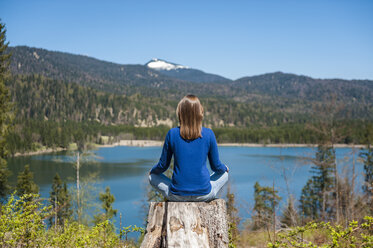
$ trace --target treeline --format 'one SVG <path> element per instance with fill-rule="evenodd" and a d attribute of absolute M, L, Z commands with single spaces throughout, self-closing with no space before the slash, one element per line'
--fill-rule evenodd
<path fill-rule="evenodd" d="M 52 148 L 57 147 L 66 148 L 71 142 L 80 143 L 90 142 L 97 143 L 112 142 L 122 138 L 133 139 L 148 139 L 163 140 L 167 127 L 177 126 L 175 111 L 177 104 L 172 91 L 167 91 L 173 96 L 168 99 L 167 94 L 160 97 L 147 97 L 141 94 L 118 94 L 103 92 L 71 82 L 48 78 L 33 73 L 33 75 L 11 75 L 4 78 L 14 104 L 15 122 L 14 128 L 7 137 L 8 144 L 12 153 L 37 150 L 42 147 Z M 205 110 L 204 126 L 213 127 L 219 142 L 244 142 L 265 144 L 278 143 L 300 143 L 311 144 L 318 143 L 320 136 L 315 130 L 324 117 L 326 103 L 316 102 L 311 102 L 297 98 L 271 97 L 263 95 L 250 94 L 244 97 L 225 97 L 202 95 L 201 100 Z M 364 135 L 372 126 L 371 110 L 369 102 L 343 104 L 333 97 L 333 120 L 339 128 L 338 133 L 346 138 L 339 143 L 364 143 Z M 109 140 L 100 138 L 109 135 Z"/>
<path fill-rule="evenodd" d="M 61 122 L 55 121 L 46 121 L 29 119 L 19 123 L 15 123 L 13 128 L 6 137 L 8 147 L 12 155 L 18 152 L 38 151 L 41 148 L 68 148 L 70 143 L 84 144 L 88 143 L 103 144 L 108 144 L 116 142 L 122 139 L 135 139 L 158 140 L 162 141 L 170 127 L 162 125 L 155 127 L 136 127 L 128 125 L 106 125 L 93 121 L 82 121 L 84 122 L 66 121 Z M 298 143 L 303 144 L 316 144 L 320 142 L 323 136 L 314 129 L 319 127 L 316 123 L 312 129 L 304 124 L 282 124 L 284 125 L 271 127 L 233 128 L 213 128 L 218 142 L 221 143 L 230 143 L 228 142 L 240 143 L 279 144 Z M 365 144 L 367 139 L 367 134 L 373 130 L 373 122 L 367 121 L 349 121 L 338 123 L 340 127 L 338 135 L 345 137 L 338 143 L 349 144 Z"/>
<path fill-rule="evenodd" d="M 151 128 L 137 128 L 133 126 L 124 125 L 116 126 L 106 126 L 97 122 L 81 122 L 67 121 L 63 122 L 47 121 L 40 121 L 31 119 L 15 125 L 6 137 L 7 142 L 7 146 L 11 154 L 18 152 L 36 151 L 43 147 L 46 148 L 68 148 L 70 143 L 85 144 L 89 143 L 104 144 L 112 143 L 120 140 L 121 139 L 147 139 L 162 140 L 169 129 L 168 127 L 162 126 Z M 108 136 L 106 140 L 103 136 Z"/>
<path fill-rule="evenodd" d="M 166 123 L 170 126 L 177 124 L 175 112 L 178 100 L 168 100 L 169 96 L 157 97 L 147 97 L 141 94 L 124 95 L 104 92 L 88 87 L 83 87 L 76 83 L 51 79 L 36 74 L 25 76 L 20 75 L 11 77 L 5 82 L 11 93 L 12 100 L 16 105 L 18 121 L 30 119 L 62 121 L 66 120 L 79 121 L 97 121 L 104 124 L 123 124 L 141 126 L 156 126 Z M 286 123 L 304 123 L 312 120 L 314 114 L 311 104 L 303 101 L 275 98 L 271 100 L 264 97 L 254 97 L 251 101 L 243 102 L 225 98 L 201 96 L 201 100 L 205 109 L 204 124 L 216 127 L 245 127 L 254 125 L 269 126 L 274 126 Z"/>
<path fill-rule="evenodd" d="M 298 124 L 291 123 L 274 126 L 270 126 L 264 127 L 259 125 L 248 128 L 213 128 L 218 141 L 219 142 L 257 143 L 262 144 L 287 144 L 291 143 L 298 144 L 318 144 L 326 137 L 318 130 L 322 130 L 323 122 L 321 122 Z M 335 122 L 335 127 L 336 135 L 343 138 L 337 143 L 346 144 L 366 144 L 368 135 L 373 131 L 373 122 L 369 121 L 353 120 L 340 121 Z"/>
<path fill-rule="evenodd" d="M 122 124 L 133 125 L 140 124 L 144 119 L 150 126 L 157 125 L 157 120 L 164 120 L 171 117 L 170 112 L 174 113 L 174 106 L 176 103 L 161 99 L 156 98 L 150 99 L 137 94 L 130 96 L 102 92 L 88 87 L 84 87 L 77 84 L 64 81 L 49 79 L 39 75 L 32 75 L 28 76 L 12 76 L 5 82 L 11 92 L 12 100 L 16 105 L 17 115 L 17 120 L 26 120 L 30 119 L 43 120 L 64 121 L 68 120 L 80 122 L 81 121 L 97 121 L 104 124 Z"/>

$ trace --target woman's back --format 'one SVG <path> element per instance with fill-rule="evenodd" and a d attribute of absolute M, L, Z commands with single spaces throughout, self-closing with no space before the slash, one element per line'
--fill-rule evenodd
<path fill-rule="evenodd" d="M 164 144 L 160 160 L 152 169 L 149 174 L 149 181 L 165 198 L 177 201 L 205 201 L 210 200 L 216 197 L 217 193 L 228 180 L 228 167 L 221 163 L 219 159 L 217 145 L 215 136 L 212 130 L 207 128 L 202 127 L 202 123 L 204 112 L 203 108 L 198 98 L 193 95 L 186 95 L 179 103 L 176 111 L 181 127 L 173 128 L 167 133 Z M 173 175 L 171 180 L 163 174 L 169 166 L 172 158 L 174 155 L 174 168 Z M 214 173 L 210 176 L 206 164 L 207 157 Z"/>
<path fill-rule="evenodd" d="M 207 128 L 203 127 L 201 131 L 202 137 L 191 140 L 186 140 L 181 137 L 180 132 L 180 128 L 176 127 L 171 129 L 166 136 L 165 143 L 159 163 L 153 167 L 151 173 L 159 174 L 164 172 L 169 166 L 173 154 L 174 156 L 174 170 L 170 187 L 170 193 L 177 195 L 204 195 L 209 193 L 211 189 L 210 179 L 210 175 L 206 165 L 207 158 L 209 158 L 211 169 L 216 172 L 226 172 L 226 166 L 220 162 L 219 158 L 215 136 L 212 130 Z"/>

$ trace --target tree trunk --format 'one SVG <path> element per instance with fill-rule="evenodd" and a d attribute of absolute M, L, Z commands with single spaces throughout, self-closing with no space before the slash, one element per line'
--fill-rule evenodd
<path fill-rule="evenodd" d="M 225 201 L 221 199 L 217 199 L 208 203 L 204 202 L 170 202 L 150 203 L 148 218 L 148 222 L 144 239 L 140 248 L 145 248 L 188 247 L 198 248 L 199 247 L 209 247 L 213 248 L 228 247 L 228 231 L 226 207 Z"/>

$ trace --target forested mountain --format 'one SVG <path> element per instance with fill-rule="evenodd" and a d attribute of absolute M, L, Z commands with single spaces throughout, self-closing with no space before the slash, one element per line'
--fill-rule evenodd
<path fill-rule="evenodd" d="M 136 138 L 161 138 L 168 127 L 177 125 L 175 112 L 176 106 L 181 97 L 189 93 L 199 95 L 205 109 L 204 126 L 215 128 L 218 140 L 223 141 L 272 143 L 271 142 L 313 143 L 317 141 L 317 135 L 305 129 L 309 123 L 316 123 L 328 114 L 344 128 L 347 137 L 344 142 L 360 142 L 364 137 L 364 127 L 370 126 L 373 121 L 373 81 L 364 80 L 315 79 L 309 77 L 279 72 L 244 78 L 233 81 L 207 82 L 185 81 L 171 75 L 167 76 L 147 65 L 122 65 L 98 60 L 90 57 L 27 47 L 14 47 L 8 50 L 12 53 L 11 70 L 12 74 L 6 81 L 17 109 L 16 127 L 11 136 L 12 151 L 31 149 L 33 143 L 49 146 L 53 144 L 64 147 L 69 141 L 89 140 L 98 141 L 101 135 L 117 135 L 125 130 Z M 333 113 L 329 113 L 324 107 L 332 103 Z M 152 127 L 152 129 L 133 129 L 133 127 Z M 44 137 L 46 132 L 52 135 L 59 138 Z M 189 69 L 175 64 L 170 64 L 181 69 Z M 80 129 L 72 129 L 75 124 Z"/>
<path fill-rule="evenodd" d="M 155 88 L 160 88 L 164 85 L 172 85 L 176 83 L 174 79 L 170 79 L 157 72 L 142 65 L 122 65 L 104 61 L 81 55 L 75 55 L 67 53 L 50 51 L 43 49 L 32 48 L 23 46 L 17 47 L 10 47 L 8 51 L 12 53 L 11 71 L 15 74 L 29 75 L 34 74 L 39 74 L 48 78 L 72 82 L 76 82 L 84 86 L 89 86 L 103 91 L 127 94 L 134 93 L 135 89 L 131 86 L 140 87 L 145 86 Z"/>
<path fill-rule="evenodd" d="M 84 121 L 97 121 L 104 124 L 122 124 L 138 126 L 152 126 L 165 125 L 172 126 L 177 124 L 175 112 L 177 101 L 165 98 L 145 97 L 140 94 L 134 94 L 130 96 L 104 92 L 77 84 L 48 78 L 38 75 L 17 75 L 5 82 L 11 91 L 12 99 L 17 105 L 19 119 L 31 119 L 61 121 L 70 120 L 79 122 Z M 227 99 L 223 100 L 211 97 L 206 97 L 201 99 L 205 109 L 205 124 L 214 127 L 234 126 L 243 127 L 253 125 L 262 125 L 267 126 L 285 122 L 302 123 L 309 119 L 312 113 L 311 108 L 298 109 L 297 111 L 292 111 L 297 105 L 288 104 L 281 108 L 272 108 L 276 102 L 266 102 L 262 99 L 245 103 Z M 304 102 L 298 102 L 306 106 Z"/>
<path fill-rule="evenodd" d="M 314 102 L 323 101 L 332 94 L 339 100 L 349 104 L 368 105 L 373 104 L 373 81 L 369 80 L 316 79 L 309 77 L 278 72 L 255 76 L 241 78 L 234 81 L 229 81 L 222 83 L 211 82 L 209 79 L 204 83 L 199 80 L 198 87 L 191 81 L 185 81 L 171 75 L 166 76 L 158 70 L 151 69 L 147 66 L 150 62 L 145 65 L 122 65 L 98 60 L 90 57 L 21 46 L 9 48 L 12 55 L 11 71 L 16 75 L 24 75 L 39 74 L 48 78 L 77 83 L 103 91 L 119 94 L 131 95 L 135 93 L 139 93 L 144 96 L 165 97 L 177 100 L 182 96 L 188 93 L 192 93 L 202 96 L 231 98 L 236 101 L 245 102 L 263 97 L 265 102 L 276 97 L 283 97 L 286 103 L 287 99 L 298 99 L 302 101 L 308 100 Z M 173 69 L 190 69 L 183 67 L 177 67 Z"/>
<path fill-rule="evenodd" d="M 310 77 L 278 72 L 256 76 L 240 78 L 234 82 L 234 87 L 246 92 L 250 92 L 256 94 L 289 98 L 299 98 L 314 101 L 323 100 L 329 96 L 334 94 L 339 100 L 344 101 L 358 102 L 362 104 L 373 103 L 373 80 L 353 80 L 331 79 L 315 79 Z"/>
<path fill-rule="evenodd" d="M 203 98 L 217 98 L 222 106 L 227 101 L 240 106 L 240 110 L 233 109 L 231 112 L 241 111 L 251 105 L 267 106 L 274 112 L 278 112 L 294 114 L 303 114 L 312 112 L 311 106 L 325 102 L 333 96 L 336 101 L 344 105 L 344 111 L 341 112 L 340 117 L 349 114 L 348 118 L 373 119 L 373 81 L 365 80 L 315 79 L 309 77 L 283 73 L 279 72 L 243 78 L 223 83 L 210 82 L 200 83 L 189 82 L 160 73 L 158 64 L 149 68 L 150 62 L 145 65 L 122 65 L 98 60 L 90 57 L 27 47 L 14 47 L 9 50 L 12 54 L 11 69 L 14 75 L 30 75 L 37 74 L 55 80 L 78 84 L 102 91 L 129 96 L 136 94 L 146 97 L 168 99 L 178 101 L 184 94 L 193 93 Z M 158 60 L 153 62 L 162 62 L 163 70 L 168 71 L 179 69 L 188 70 L 188 68 Z M 227 121 L 230 115 L 221 112 L 220 119 L 227 123 L 240 123 L 245 127 L 248 123 L 241 121 Z M 255 119 L 251 116 L 247 118 Z"/>

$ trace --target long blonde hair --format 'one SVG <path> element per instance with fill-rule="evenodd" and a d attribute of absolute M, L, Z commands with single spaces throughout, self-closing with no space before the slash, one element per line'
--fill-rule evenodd
<path fill-rule="evenodd" d="M 202 122 L 204 114 L 204 110 L 198 98 L 194 95 L 188 95 L 181 99 L 181 100 L 178 104 L 176 111 L 179 120 L 180 126 L 180 134 L 182 138 L 190 140 L 195 139 L 199 137 L 202 137 L 201 133 L 202 127 Z"/>

